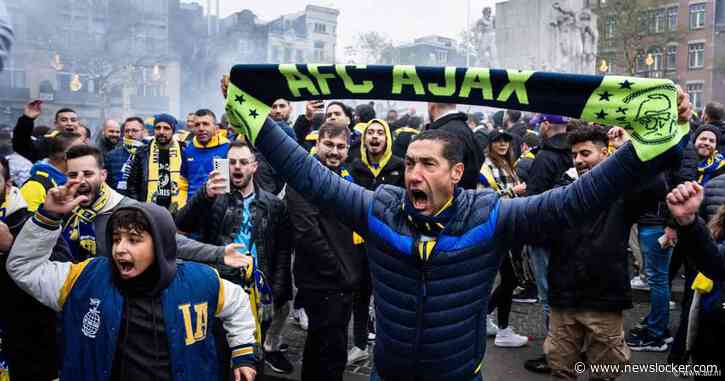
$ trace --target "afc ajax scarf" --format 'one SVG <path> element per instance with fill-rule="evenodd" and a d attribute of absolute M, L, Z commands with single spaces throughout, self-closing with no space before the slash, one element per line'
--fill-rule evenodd
<path fill-rule="evenodd" d="M 468 104 L 562 115 L 600 124 L 621 126 L 628 131 L 640 160 L 647 161 L 676 145 L 688 131 L 688 123 L 678 124 L 677 91 L 672 81 L 664 79 L 585 75 L 469 67 L 427 67 L 407 65 L 381 66 L 314 64 L 303 65 L 287 64 L 236 65 L 231 70 L 226 103 L 226 109 L 230 124 L 254 142 L 271 110 L 270 105 L 279 98 L 295 101 L 319 99 L 376 99 Z"/>

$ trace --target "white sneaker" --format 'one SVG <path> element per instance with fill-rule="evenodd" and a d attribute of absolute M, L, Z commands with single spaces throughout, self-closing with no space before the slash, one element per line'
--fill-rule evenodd
<path fill-rule="evenodd" d="M 677 305 L 676 302 L 672 301 L 669 301 L 669 310 L 672 311 L 677 309 Z"/>
<path fill-rule="evenodd" d="M 349 365 L 362 360 L 369 358 L 369 354 L 367 350 L 364 350 L 356 346 L 355 346 L 348 352 L 347 357 L 347 364 Z"/>
<path fill-rule="evenodd" d="M 491 337 L 496 336 L 499 331 L 499 329 L 497 325 L 493 322 L 493 320 L 490 315 L 487 315 L 486 334 Z"/>
<path fill-rule="evenodd" d="M 645 291 L 649 291 L 650 289 L 649 285 L 643 280 L 641 276 L 636 276 L 631 279 L 630 284 L 632 289 Z"/>
<path fill-rule="evenodd" d="M 301 329 L 306 331 L 308 328 L 308 318 L 304 309 L 300 308 L 301 309 L 295 309 L 293 312 L 294 318 L 295 320 L 299 325 Z"/>
<path fill-rule="evenodd" d="M 513 348 L 525 346 L 528 342 L 528 337 L 516 334 L 510 326 L 504 329 L 499 329 L 494 342 L 497 347 L 502 347 Z"/>
<path fill-rule="evenodd" d="M 376 333 L 374 332 L 368 332 L 368 334 L 367 338 L 368 342 L 374 342 L 376 339 Z"/>

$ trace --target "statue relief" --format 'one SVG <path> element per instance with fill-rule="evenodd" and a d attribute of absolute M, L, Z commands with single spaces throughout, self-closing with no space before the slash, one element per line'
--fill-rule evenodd
<path fill-rule="evenodd" d="M 563 6 L 559 1 L 552 4 L 553 10 L 553 19 L 549 24 L 552 29 L 552 44 L 554 48 L 552 52 L 552 63 L 556 69 L 563 72 L 584 73 L 593 73 L 596 58 L 597 40 L 598 36 L 592 15 L 589 10 L 583 9 L 578 12 Z"/>

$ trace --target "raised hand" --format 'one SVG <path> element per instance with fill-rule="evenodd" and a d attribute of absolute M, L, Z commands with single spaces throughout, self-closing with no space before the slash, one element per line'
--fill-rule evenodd
<path fill-rule="evenodd" d="M 702 186 L 695 182 L 686 182 L 678 186 L 667 195 L 666 200 L 669 209 L 672 215 L 677 221 L 679 225 L 683 226 L 688 225 L 694 222 L 704 197 L 704 192 Z"/>
<path fill-rule="evenodd" d="M 688 122 L 692 116 L 693 112 L 693 108 L 690 102 L 689 97 L 682 89 L 678 84 L 677 89 L 678 115 L 678 122 L 683 123 Z"/>
<path fill-rule="evenodd" d="M 31 119 L 35 119 L 41 115 L 42 111 L 42 101 L 39 100 L 35 100 L 28 103 L 24 106 L 24 115 L 27 117 Z"/>
<path fill-rule="evenodd" d="M 80 180 L 69 180 L 64 186 L 56 187 L 49 190 L 43 205 L 44 210 L 57 214 L 64 215 L 72 211 L 77 206 L 83 202 L 87 201 L 88 197 L 84 195 L 76 196 L 77 190 L 80 184 Z"/>
<path fill-rule="evenodd" d="M 628 133 L 623 128 L 619 127 L 612 127 L 608 132 L 608 137 L 616 149 L 625 144 L 630 139 Z"/>

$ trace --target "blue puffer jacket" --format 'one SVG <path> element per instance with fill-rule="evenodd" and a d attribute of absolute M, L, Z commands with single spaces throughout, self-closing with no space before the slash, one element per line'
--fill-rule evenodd
<path fill-rule="evenodd" d="M 287 183 L 315 204 L 333 210 L 368 242 L 368 254 L 376 302 L 377 335 L 374 360 L 379 375 L 385 380 L 453 380 L 470 381 L 480 372 L 486 345 L 485 320 L 489 295 L 505 248 L 514 243 L 541 243 L 540 239 L 553 236 L 605 209 L 624 191 L 651 177 L 664 165 L 673 161 L 682 149 L 672 149 L 668 154 L 645 163 L 640 162 L 631 146 L 625 147 L 570 186 L 556 189 L 533 197 L 500 200 L 494 192 L 457 191 L 452 207 L 454 211 L 443 232 L 438 236 L 427 261 L 420 260 L 418 249 L 421 236 L 411 225 L 403 208 L 405 193 L 403 189 L 385 185 L 373 192 L 346 181 L 326 169 L 269 119 L 258 135 L 256 145 Z"/>

